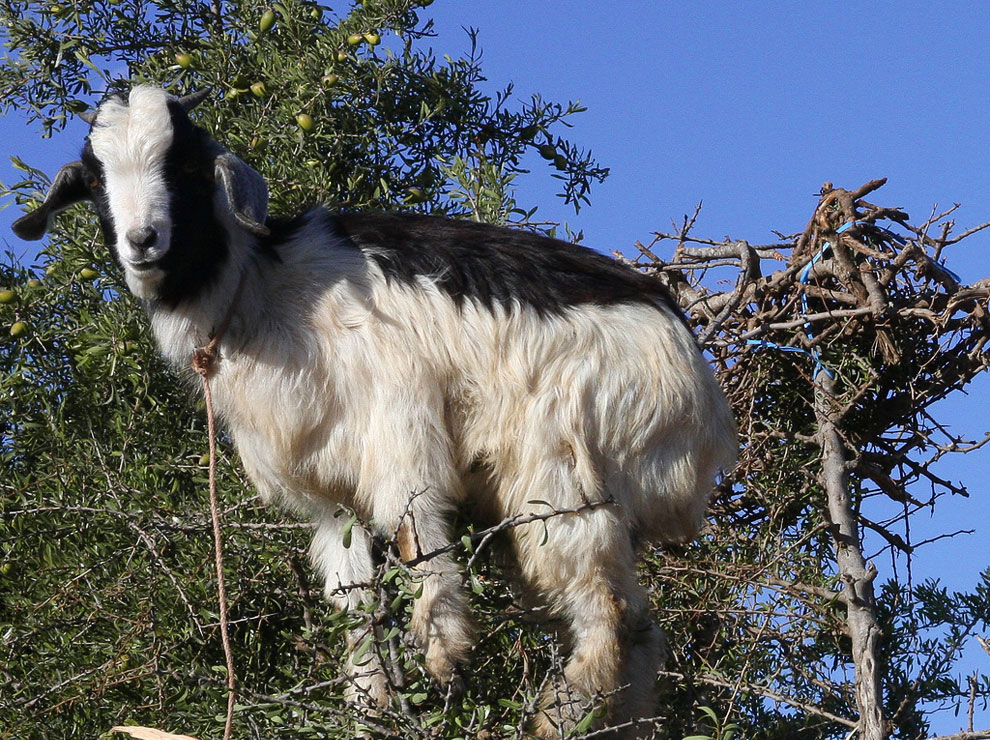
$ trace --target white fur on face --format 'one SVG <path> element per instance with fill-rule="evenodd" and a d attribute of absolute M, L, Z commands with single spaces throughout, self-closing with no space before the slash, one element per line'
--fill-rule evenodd
<path fill-rule="evenodd" d="M 169 207 L 170 201 L 165 175 L 165 158 L 173 139 L 173 130 L 167 106 L 170 97 L 161 88 L 135 87 L 130 93 L 128 105 L 112 98 L 100 107 L 97 121 L 89 137 L 94 153 L 103 165 L 103 185 L 108 197 L 110 214 L 116 235 L 116 250 L 122 265 L 129 288 L 138 297 L 152 297 L 164 274 L 154 263 L 165 255 L 170 246 L 172 226 Z M 159 233 L 155 246 L 143 251 L 134 248 L 125 237 L 128 230 L 152 227 Z"/>

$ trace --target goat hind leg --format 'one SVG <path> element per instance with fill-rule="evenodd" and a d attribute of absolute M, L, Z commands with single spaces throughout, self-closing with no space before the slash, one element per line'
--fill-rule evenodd
<path fill-rule="evenodd" d="M 636 580 L 635 557 L 622 526 L 603 510 L 580 515 L 582 520 L 570 537 L 555 541 L 552 533 L 543 547 L 522 543 L 528 562 L 528 581 L 540 591 L 550 595 L 552 609 L 567 618 L 571 653 L 562 675 L 545 691 L 542 710 L 535 720 L 534 733 L 541 738 L 556 738 L 572 729 L 596 704 L 605 709 L 603 719 L 596 722 L 596 728 L 619 725 L 653 715 L 655 704 L 655 682 L 662 651 L 661 633 L 651 620 L 646 592 Z M 609 738 L 649 736 L 649 724 L 634 724 L 630 727 L 601 735 Z"/>

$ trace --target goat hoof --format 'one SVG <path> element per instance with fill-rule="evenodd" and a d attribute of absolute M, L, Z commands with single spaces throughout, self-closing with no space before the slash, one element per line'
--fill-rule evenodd
<path fill-rule="evenodd" d="M 466 694 L 466 682 L 459 672 L 455 672 L 445 686 L 446 697 L 451 701 L 458 701 Z"/>

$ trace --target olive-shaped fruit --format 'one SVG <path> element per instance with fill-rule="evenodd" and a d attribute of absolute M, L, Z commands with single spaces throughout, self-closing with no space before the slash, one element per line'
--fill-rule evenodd
<path fill-rule="evenodd" d="M 364 33 L 363 36 L 364 40 L 371 46 L 377 46 L 380 42 L 380 36 L 378 33 L 370 32 L 368 33 Z"/>
<path fill-rule="evenodd" d="M 348 45 L 353 46 L 357 46 L 364 41 L 364 35 L 359 33 L 355 33 L 348 36 L 347 41 Z"/>
<path fill-rule="evenodd" d="M 266 96 L 267 90 L 265 83 L 260 81 L 251 85 L 250 89 L 253 95 L 258 98 L 262 98 Z"/>
<path fill-rule="evenodd" d="M 406 188 L 406 202 L 411 204 L 423 202 L 427 200 L 427 194 L 421 188 L 415 187 Z"/>
<path fill-rule="evenodd" d="M 303 131 L 308 133 L 313 131 L 315 127 L 315 122 L 311 115 L 304 113 L 302 113 L 296 116 L 296 121 L 298 125 Z"/>
<path fill-rule="evenodd" d="M 90 267 L 86 267 L 79 271 L 79 276 L 84 279 L 89 280 L 96 278 L 98 276 L 98 272 Z"/>
<path fill-rule="evenodd" d="M 271 29 L 275 23 L 276 17 L 274 11 L 268 8 L 262 15 L 259 22 L 259 29 L 261 33 L 265 33 Z"/>
<path fill-rule="evenodd" d="M 193 59 L 191 55 L 184 53 L 177 53 L 175 56 L 175 60 L 178 65 L 183 69 L 187 69 L 191 67 L 193 63 Z"/>
<path fill-rule="evenodd" d="M 18 321 L 11 325 L 9 331 L 9 335 L 15 338 L 20 337 L 26 334 L 28 329 L 27 324 L 22 321 Z"/>
<path fill-rule="evenodd" d="M 13 290 L 6 289 L 4 290 L 0 290 L 0 304 L 10 304 L 16 301 L 17 295 Z"/>
<path fill-rule="evenodd" d="M 527 141 L 531 141 L 539 132 L 539 127 L 536 125 L 531 125 L 525 127 L 521 130 L 519 135 L 523 140 Z"/>

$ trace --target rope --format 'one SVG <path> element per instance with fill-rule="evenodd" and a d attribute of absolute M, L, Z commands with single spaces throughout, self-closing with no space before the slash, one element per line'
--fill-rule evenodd
<path fill-rule="evenodd" d="M 220 358 L 218 346 L 229 325 L 245 281 L 243 273 L 233 298 L 221 323 L 206 345 L 194 348 L 192 358 L 192 369 L 201 376 L 207 415 L 209 454 L 209 466 L 208 483 L 218 589 L 219 613 L 219 623 L 227 670 L 228 701 L 223 740 L 231 740 L 236 691 L 235 669 L 229 634 L 228 609 L 223 564 L 222 537 L 216 480 L 216 438 L 215 417 L 209 380 L 216 369 Z"/>
<path fill-rule="evenodd" d="M 765 339 L 749 339 L 745 343 L 761 348 L 770 348 L 786 352 L 802 353 L 813 360 L 815 366 L 813 375 L 816 379 L 818 374 L 823 372 L 831 379 L 835 380 L 835 373 L 826 366 L 821 358 L 820 352 L 817 347 L 813 347 L 809 350 L 797 347 L 781 345 Z M 883 227 L 876 224 L 857 221 L 850 221 L 837 228 L 835 233 L 840 234 L 854 226 L 868 226 L 884 233 L 900 244 L 905 244 L 906 240 L 899 235 Z M 806 285 L 809 281 L 811 272 L 815 264 L 825 256 L 831 248 L 831 243 L 825 242 L 821 248 L 805 266 L 799 275 L 799 282 Z M 809 312 L 807 293 L 802 291 L 800 299 L 803 312 L 806 316 Z M 810 339 L 814 338 L 811 322 L 805 322 L 803 326 L 806 336 Z M 941 264 L 933 263 L 938 268 L 944 271 L 957 282 L 961 282 L 956 275 Z"/>
<path fill-rule="evenodd" d="M 222 541 L 220 516 L 216 486 L 216 446 L 215 423 L 208 373 L 201 373 L 207 414 L 209 450 L 209 496 L 214 542 L 219 604 L 219 621 L 227 671 L 227 683 L 228 695 L 226 719 L 223 740 L 230 740 L 232 730 L 233 716 L 236 694 L 235 670 L 231 645 L 229 636 L 227 600 L 223 567 Z"/>

